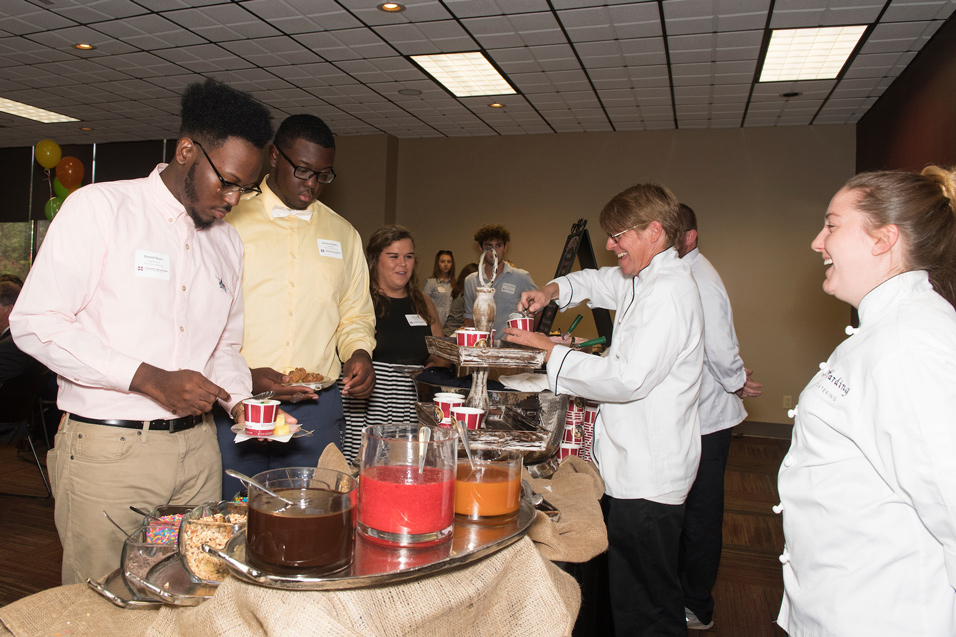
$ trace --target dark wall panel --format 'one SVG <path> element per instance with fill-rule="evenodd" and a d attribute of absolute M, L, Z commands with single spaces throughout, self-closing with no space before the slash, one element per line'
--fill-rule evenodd
<path fill-rule="evenodd" d="M 857 171 L 888 169 L 919 170 L 927 164 L 956 165 L 956 15 L 953 15 L 937 32 L 906 69 L 887 90 L 857 125 Z"/>
<path fill-rule="evenodd" d="M 32 148 L 0 148 L 0 173 L 3 177 L 6 188 L 3 199 L 3 204 L 0 208 L 0 222 L 24 222 L 30 220 L 30 208 L 29 204 L 31 179 L 30 175 L 32 156 Z M 43 168 L 36 164 L 35 169 L 42 172 Z"/>
<path fill-rule="evenodd" d="M 153 141 L 98 144 L 96 148 L 96 181 L 111 181 L 144 177 L 148 175 L 158 164 L 164 162 L 163 151 L 164 143 L 162 139 Z M 168 146 L 170 154 L 175 146 L 175 140 L 170 140 Z"/>

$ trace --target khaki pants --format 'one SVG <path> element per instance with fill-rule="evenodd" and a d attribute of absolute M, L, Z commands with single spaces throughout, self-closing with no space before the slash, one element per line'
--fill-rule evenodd
<path fill-rule="evenodd" d="M 121 552 L 126 536 L 103 516 L 104 511 L 131 535 L 140 527 L 143 517 L 130 510 L 131 505 L 147 509 L 164 504 L 182 505 L 218 501 L 221 493 L 221 462 L 215 429 L 210 415 L 203 423 L 187 430 L 175 433 L 94 425 L 72 421 L 65 415 L 47 459 L 55 500 L 55 522 L 63 548 L 62 581 L 64 585 L 98 579 L 120 567 Z"/>

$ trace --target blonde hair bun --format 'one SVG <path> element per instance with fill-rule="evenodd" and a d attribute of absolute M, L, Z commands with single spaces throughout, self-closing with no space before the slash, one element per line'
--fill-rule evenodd
<path fill-rule="evenodd" d="M 956 174 L 953 170 L 934 165 L 928 165 L 920 173 L 929 178 L 939 186 L 944 195 L 949 201 L 950 206 L 956 213 Z"/>

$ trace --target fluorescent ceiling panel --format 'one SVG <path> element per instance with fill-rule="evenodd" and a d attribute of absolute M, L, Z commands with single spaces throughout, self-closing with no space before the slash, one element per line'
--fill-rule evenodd
<path fill-rule="evenodd" d="M 80 121 L 74 118 L 4 98 L 0 98 L 0 111 L 13 115 L 44 123 L 75 122 L 73 121 Z"/>
<path fill-rule="evenodd" d="M 517 93 L 510 85 L 480 52 L 427 55 L 415 55 L 410 57 L 455 96 L 460 97 L 513 94 Z"/>
<path fill-rule="evenodd" d="M 759 82 L 832 79 L 836 78 L 866 29 L 866 25 L 856 26 L 829 27 L 773 30 Z"/>

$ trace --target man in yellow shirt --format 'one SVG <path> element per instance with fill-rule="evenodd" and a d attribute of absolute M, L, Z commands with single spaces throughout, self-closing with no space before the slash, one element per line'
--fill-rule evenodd
<path fill-rule="evenodd" d="M 287 443 L 252 440 L 236 444 L 224 413 L 217 420 L 223 466 L 251 475 L 273 468 L 315 465 L 323 449 L 332 441 L 341 448 L 344 424 L 341 395 L 367 398 L 376 382 L 370 356 L 374 348 L 375 316 L 369 292 L 368 272 L 361 237 L 349 222 L 317 200 L 326 185 L 334 179 L 335 140 L 328 126 L 319 117 L 303 114 L 290 116 L 280 126 L 267 156 L 272 170 L 260 183 L 261 193 L 243 198 L 228 219 L 240 234 L 244 245 L 243 285 L 245 321 L 242 353 L 252 371 L 254 393 L 271 390 L 303 428 L 314 432 L 311 436 L 294 438 Z M 282 373 L 300 367 L 333 380 L 342 373 L 341 387 L 333 386 L 316 391 L 303 387 L 282 385 L 290 379 Z M 229 498 L 242 488 L 236 479 L 224 477 L 223 498 Z"/>

